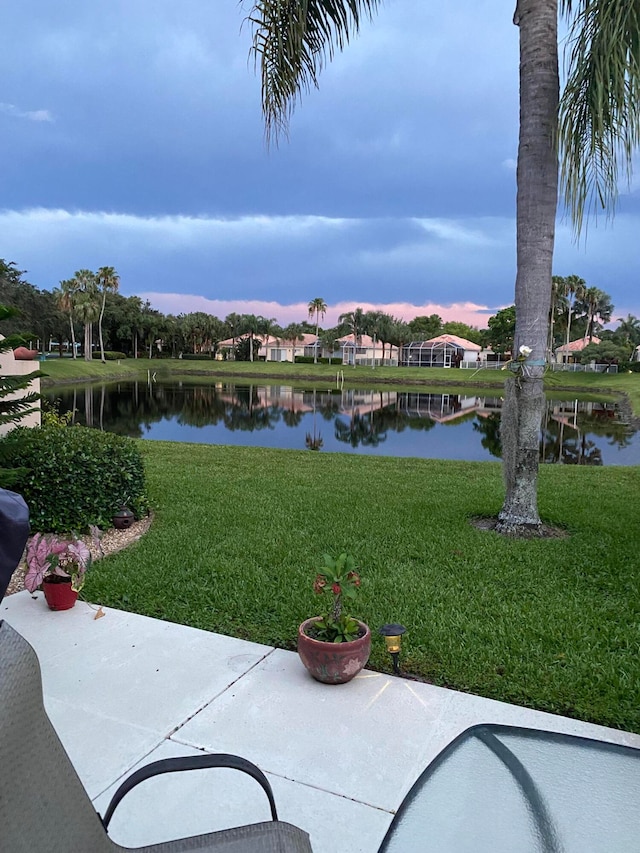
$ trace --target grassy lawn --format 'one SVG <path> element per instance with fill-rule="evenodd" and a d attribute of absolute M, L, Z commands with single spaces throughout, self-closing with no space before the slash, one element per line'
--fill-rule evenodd
<path fill-rule="evenodd" d="M 469 525 L 470 516 L 497 514 L 503 499 L 500 465 L 496 464 L 366 457 L 141 441 L 156 517 L 149 533 L 136 545 L 99 563 L 90 571 L 85 594 L 88 600 L 293 650 L 298 623 L 320 610 L 311 582 L 323 551 L 352 550 L 365 580 L 355 613 L 375 630 L 384 622 L 399 621 L 408 627 L 402 664 L 405 671 L 433 683 L 625 729 L 640 731 L 640 588 L 637 507 L 640 476 L 637 468 L 542 467 L 540 475 L 540 508 L 545 521 L 565 528 L 569 537 L 540 541 L 511 541 Z M 375 639 L 371 664 L 378 669 L 390 669 L 381 639 Z"/>

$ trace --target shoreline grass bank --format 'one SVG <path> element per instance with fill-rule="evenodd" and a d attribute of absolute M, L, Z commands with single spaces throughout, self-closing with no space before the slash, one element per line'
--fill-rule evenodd
<path fill-rule="evenodd" d="M 640 476 L 638 468 L 580 468 L 572 466 L 542 466 L 538 500 L 543 521 L 567 529 L 567 538 L 528 541 L 510 540 L 471 526 L 471 517 L 497 514 L 504 495 L 499 464 L 372 457 L 141 441 L 156 518 L 148 534 L 129 549 L 97 563 L 87 577 L 87 600 L 293 650 L 298 623 L 320 610 L 311 585 L 323 551 L 351 550 L 363 572 L 363 590 L 354 612 L 375 630 L 385 622 L 401 621 L 408 629 L 402 661 L 404 672 L 436 684 L 628 730 L 640 731 L 640 580 L 637 568 L 637 499 Z M 372 667 L 390 669 L 381 641 L 374 641 Z"/>

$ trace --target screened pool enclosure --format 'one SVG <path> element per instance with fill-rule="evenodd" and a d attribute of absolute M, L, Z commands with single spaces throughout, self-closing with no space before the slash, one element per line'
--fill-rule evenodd
<path fill-rule="evenodd" d="M 465 348 L 450 341 L 418 341 L 403 345 L 399 366 L 406 367 L 458 367 L 465 358 Z"/>

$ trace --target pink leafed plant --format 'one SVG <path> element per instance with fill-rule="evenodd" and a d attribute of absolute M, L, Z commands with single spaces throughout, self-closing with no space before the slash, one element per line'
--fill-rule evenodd
<path fill-rule="evenodd" d="M 75 537 L 68 539 L 63 539 L 53 534 L 47 535 L 38 532 L 31 540 L 27 548 L 27 570 L 24 581 L 25 588 L 33 593 L 48 575 L 55 575 L 71 578 L 72 589 L 79 592 L 84 584 L 84 574 L 90 568 L 92 561 L 91 552 L 85 543 Z M 100 537 L 97 528 L 92 528 L 92 535 L 95 542 Z"/>

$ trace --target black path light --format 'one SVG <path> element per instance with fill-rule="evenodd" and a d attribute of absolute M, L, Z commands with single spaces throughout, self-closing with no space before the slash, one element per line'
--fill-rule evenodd
<path fill-rule="evenodd" d="M 394 674 L 399 674 L 399 655 L 401 647 L 402 636 L 407 630 L 403 625 L 396 623 L 384 624 L 377 632 L 384 637 L 386 648 L 393 660 L 393 670 Z"/>

